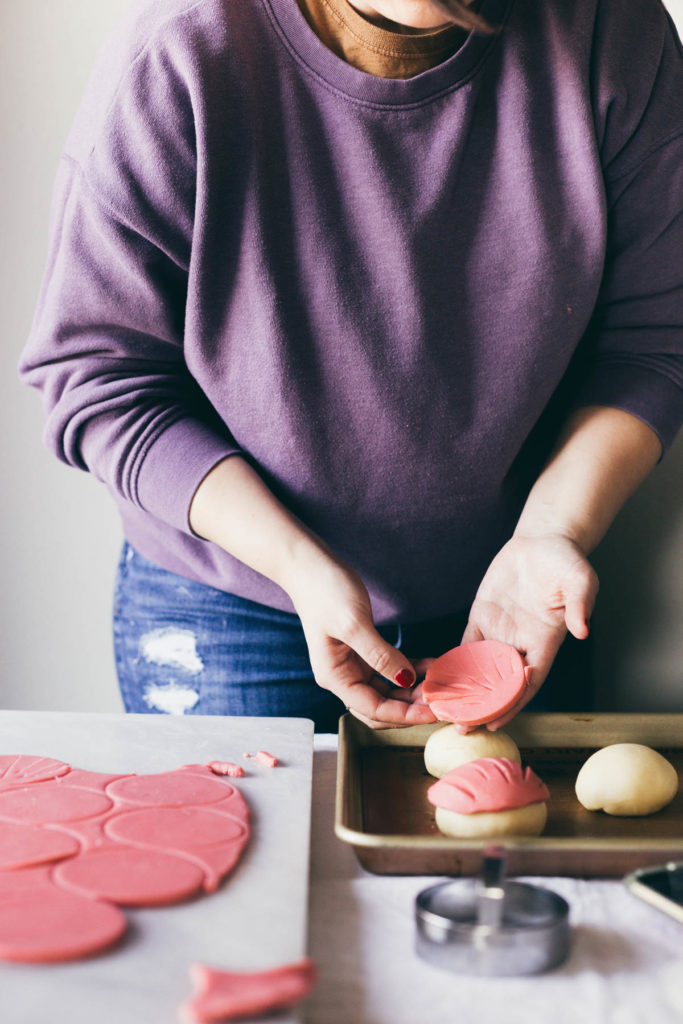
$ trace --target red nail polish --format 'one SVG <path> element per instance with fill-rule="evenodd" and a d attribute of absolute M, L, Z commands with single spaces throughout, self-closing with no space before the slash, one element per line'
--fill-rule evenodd
<path fill-rule="evenodd" d="M 400 686 L 405 688 L 412 687 L 414 680 L 414 675 L 408 668 L 404 668 L 399 671 L 395 677 L 395 682 Z"/>

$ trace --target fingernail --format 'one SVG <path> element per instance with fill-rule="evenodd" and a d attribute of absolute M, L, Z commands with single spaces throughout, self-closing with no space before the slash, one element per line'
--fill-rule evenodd
<path fill-rule="evenodd" d="M 395 677 L 395 681 L 400 687 L 408 688 L 412 686 L 415 678 L 412 672 L 408 668 L 404 668 L 399 671 Z"/>

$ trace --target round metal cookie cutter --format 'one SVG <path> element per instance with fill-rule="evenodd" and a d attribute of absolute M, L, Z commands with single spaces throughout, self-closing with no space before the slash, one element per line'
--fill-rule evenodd
<path fill-rule="evenodd" d="M 421 958 L 436 966 L 458 973 L 495 976 L 527 975 L 541 973 L 559 965 L 566 959 L 570 947 L 569 906 L 566 900 L 549 890 L 531 884 L 505 881 L 505 852 L 502 846 L 488 846 L 484 851 L 480 880 L 454 880 L 429 887 L 417 895 L 415 909 L 417 931 L 416 950 Z"/>

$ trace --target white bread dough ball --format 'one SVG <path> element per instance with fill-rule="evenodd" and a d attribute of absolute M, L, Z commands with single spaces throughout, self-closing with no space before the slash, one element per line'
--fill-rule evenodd
<path fill-rule="evenodd" d="M 538 802 L 521 807 L 495 812 L 484 812 L 469 814 L 463 814 L 437 807 L 435 817 L 437 826 L 444 835 L 454 838 L 465 839 L 477 839 L 507 836 L 536 836 L 542 832 L 547 818 L 546 802 Z"/>
<path fill-rule="evenodd" d="M 439 778 L 463 764 L 482 758 L 495 758 L 504 757 L 521 764 L 521 758 L 518 748 L 512 739 L 502 731 L 492 732 L 485 728 L 480 728 L 465 734 L 459 733 L 451 723 L 431 733 L 425 746 L 424 754 L 426 769 L 432 776 Z"/>
<path fill-rule="evenodd" d="M 677 792 L 679 783 L 677 773 L 672 764 L 656 751 L 644 745 L 633 743 L 618 743 L 602 748 L 590 756 L 579 771 L 575 787 L 578 800 L 588 810 L 602 810 L 611 815 L 638 816 L 655 813 L 671 802 Z"/>

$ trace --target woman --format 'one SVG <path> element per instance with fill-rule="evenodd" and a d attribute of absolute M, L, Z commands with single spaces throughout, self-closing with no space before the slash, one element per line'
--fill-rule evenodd
<path fill-rule="evenodd" d="M 463 639 L 496 638 L 518 646 L 533 669 L 528 701 L 545 680 L 566 633 L 585 638 L 598 584 L 587 558 L 624 502 L 672 442 L 683 413 L 683 60 L 675 31 L 657 0 L 542 0 L 482 0 L 475 14 L 453 0 L 167 0 L 136 5 L 100 57 L 65 150 L 57 184 L 49 265 L 20 372 L 46 396 L 48 442 L 61 458 L 105 480 L 120 507 L 127 541 L 119 572 L 115 634 L 121 690 L 128 710 L 161 710 L 176 698 L 194 713 L 303 714 L 330 729 L 343 706 L 376 727 L 433 721 L 416 684 L 427 660 Z M 585 707 L 585 684 L 565 675 L 550 695 L 552 707 Z M 177 657 L 157 653 L 164 639 L 190 645 Z"/>

